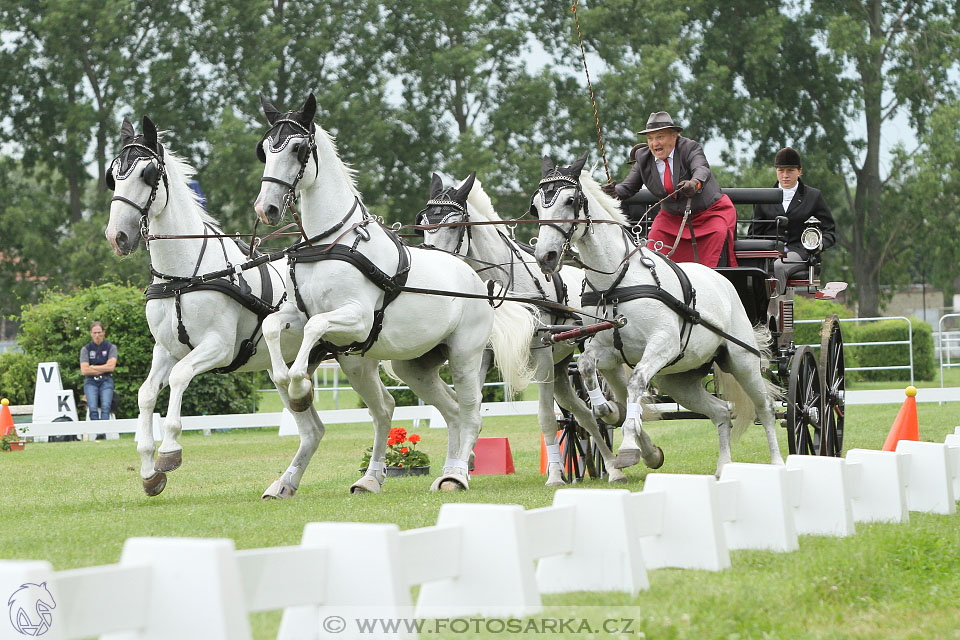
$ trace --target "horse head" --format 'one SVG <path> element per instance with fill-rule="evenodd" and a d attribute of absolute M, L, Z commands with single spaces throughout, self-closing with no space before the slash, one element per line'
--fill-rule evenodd
<path fill-rule="evenodd" d="M 475 183 L 476 173 L 472 172 L 459 186 L 452 186 L 444 189 L 439 174 L 433 173 L 430 188 L 430 196 L 425 207 L 416 218 L 416 225 L 430 225 L 469 222 L 469 216 L 467 208 L 467 199 Z M 469 248 L 470 231 L 468 226 L 452 226 L 429 229 L 417 229 L 416 232 L 424 238 L 423 246 L 431 246 L 447 252 L 465 256 Z M 467 244 L 463 243 L 466 236 L 468 240 Z"/>
<path fill-rule="evenodd" d="M 542 158 L 542 176 L 537 189 L 531 198 L 530 213 L 540 221 L 539 231 L 535 251 L 535 256 L 542 271 L 546 274 L 551 274 L 560 268 L 563 255 L 569 245 L 583 233 L 590 220 L 586 201 L 580 181 L 580 175 L 587 158 L 587 152 L 570 166 L 556 166 L 548 156 Z"/>
<path fill-rule="evenodd" d="M 148 216 L 163 209 L 168 195 L 162 148 L 158 141 L 157 128 L 148 116 L 144 116 L 142 122 L 142 133 L 137 136 L 131 123 L 125 118 L 121 127 L 121 150 L 108 169 L 105 176 L 106 187 L 115 192 L 111 202 L 109 222 L 105 230 L 106 237 L 118 255 L 126 255 L 136 250 L 149 225 Z M 159 189 L 161 181 L 165 189 Z"/>
<path fill-rule="evenodd" d="M 259 160 L 265 165 L 260 192 L 254 206 L 261 221 L 271 225 L 279 224 L 285 212 L 286 205 L 294 199 L 298 189 L 309 185 L 319 171 L 314 122 L 317 106 L 315 95 L 311 92 L 300 110 L 282 113 L 261 94 L 261 104 L 270 128 L 257 144 L 256 153 Z M 312 159 L 317 171 L 306 171 Z"/>

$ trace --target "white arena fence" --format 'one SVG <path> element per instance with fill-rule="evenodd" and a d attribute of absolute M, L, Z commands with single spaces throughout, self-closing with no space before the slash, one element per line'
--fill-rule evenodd
<path fill-rule="evenodd" d="M 126 540 L 119 564 L 54 572 L 45 561 L 0 561 L 0 597 L 33 585 L 49 598 L 45 639 L 66 640 L 98 636 L 116 639 L 245 640 L 251 637 L 249 613 L 283 609 L 279 639 L 416 637 L 410 625 L 372 633 L 357 626 L 364 620 L 428 620 L 477 616 L 491 618 L 534 616 L 543 611 L 541 594 L 580 591 L 636 593 L 649 589 L 647 570 L 664 567 L 720 571 L 730 567 L 730 549 L 757 549 L 786 552 L 799 549 L 798 535 L 853 536 L 858 522 L 908 522 L 910 511 L 953 515 L 960 492 L 960 426 L 942 443 L 900 441 L 896 452 L 855 449 L 842 458 L 789 455 L 785 466 L 729 463 L 720 477 L 650 473 L 641 492 L 618 489 L 559 489 L 551 507 L 526 510 L 517 505 L 444 503 L 435 526 L 403 531 L 393 524 L 316 522 L 306 525 L 300 546 L 239 550 L 230 539 L 134 538 Z M 24 637 L 11 626 L 0 621 L 0 640 Z M 420 586 L 415 603 L 410 590 Z"/>

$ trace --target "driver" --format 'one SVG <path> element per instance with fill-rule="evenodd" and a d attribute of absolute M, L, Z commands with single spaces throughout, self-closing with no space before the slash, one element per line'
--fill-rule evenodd
<path fill-rule="evenodd" d="M 648 246 L 666 255 L 682 235 L 671 258 L 677 262 L 699 262 L 710 267 L 737 265 L 732 249 L 737 215 L 729 196 L 723 195 L 698 142 L 678 135 L 682 128 L 674 123 L 668 112 L 651 113 L 644 130 L 637 133 L 646 136 L 647 146 L 634 147 L 631 156 L 636 161 L 626 179 L 620 183 L 612 182 L 602 186 L 603 191 L 612 197 L 624 200 L 634 195 L 645 185 L 657 199 L 666 198 L 652 224 L 648 237 Z M 681 222 L 688 203 L 692 212 L 681 233 Z"/>
<path fill-rule="evenodd" d="M 806 226 L 805 222 L 812 216 L 819 220 L 823 243 L 822 250 L 835 244 L 835 222 L 820 190 L 807 185 L 799 178 L 802 174 L 802 162 L 800 154 L 792 148 L 786 147 L 777 152 L 774 163 L 779 187 L 783 193 L 782 204 L 763 204 L 754 206 L 754 222 L 749 229 L 749 235 L 774 235 L 776 231 L 774 222 L 761 222 L 765 220 L 773 221 L 779 216 L 786 216 L 788 220 L 786 240 L 787 256 L 783 259 L 777 259 L 774 263 L 774 273 L 779 283 L 779 291 L 783 292 L 788 278 L 792 273 L 806 268 L 809 252 L 801 245 L 801 236 Z"/>

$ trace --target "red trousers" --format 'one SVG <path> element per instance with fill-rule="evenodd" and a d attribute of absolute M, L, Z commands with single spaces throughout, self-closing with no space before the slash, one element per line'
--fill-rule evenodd
<path fill-rule="evenodd" d="M 737 218 L 736 209 L 727 195 L 723 195 L 720 199 L 707 209 L 693 214 L 688 219 L 677 247 L 671 258 L 675 262 L 698 262 L 710 267 L 717 267 L 724 245 L 728 247 L 728 266 L 737 266 L 734 250 L 735 231 Z M 648 247 L 666 255 L 675 243 L 683 217 L 661 209 L 652 224 L 648 238 Z M 695 235 L 696 241 L 697 257 L 695 261 L 692 240 Z M 663 244 L 660 248 L 656 246 L 657 241 Z"/>

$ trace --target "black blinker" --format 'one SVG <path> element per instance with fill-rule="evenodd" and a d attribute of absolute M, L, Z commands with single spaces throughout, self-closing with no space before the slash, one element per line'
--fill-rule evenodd
<path fill-rule="evenodd" d="M 153 187 L 157 186 L 158 182 L 158 171 L 156 166 L 153 162 L 149 162 L 142 172 L 141 176 L 145 183 L 150 186 Z"/>
<path fill-rule="evenodd" d="M 263 145 L 264 139 L 261 139 L 257 144 L 256 151 L 256 155 L 259 161 L 265 164 L 266 158 L 265 153 L 263 149 Z"/>
<path fill-rule="evenodd" d="M 305 143 L 300 143 L 297 147 L 297 157 L 299 164 L 304 165 L 307 161 L 309 150 L 309 145 Z"/>
<path fill-rule="evenodd" d="M 105 172 L 105 183 L 108 190 L 115 191 L 115 179 L 113 174 L 113 170 L 112 166 Z"/>

